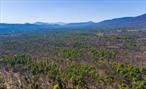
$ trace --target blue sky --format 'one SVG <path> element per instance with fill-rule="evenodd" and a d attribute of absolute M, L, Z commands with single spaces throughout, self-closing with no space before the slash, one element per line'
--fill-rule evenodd
<path fill-rule="evenodd" d="M 134 16 L 140 15 L 146 13 L 146 0 L 0 0 L 0 23 L 22 23 L 31 22 L 31 23 L 39 21 L 46 22 L 67 22 L 65 23 L 72 22 L 80 22 L 93 21 L 98 22 L 103 20 L 121 17 Z"/>

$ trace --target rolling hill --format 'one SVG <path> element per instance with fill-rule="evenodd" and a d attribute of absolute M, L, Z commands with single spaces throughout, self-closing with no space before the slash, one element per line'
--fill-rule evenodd
<path fill-rule="evenodd" d="M 145 14 L 138 16 L 134 17 L 130 17 L 118 18 L 110 20 L 107 20 L 97 23 L 98 27 L 102 27 L 100 28 L 105 27 L 114 28 L 112 27 L 117 28 L 121 27 L 128 28 L 146 28 L 146 14 Z"/>

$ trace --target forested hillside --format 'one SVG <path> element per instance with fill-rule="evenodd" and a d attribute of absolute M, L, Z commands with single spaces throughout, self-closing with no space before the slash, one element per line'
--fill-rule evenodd
<path fill-rule="evenodd" d="M 146 89 L 146 30 L 141 29 L 133 30 L 122 30 L 112 30 L 111 31 L 103 30 L 61 30 L 57 31 L 53 30 L 41 30 L 33 31 L 35 30 L 25 32 L 10 34 L 12 35 L 1 35 L 0 38 L 0 89 Z"/>

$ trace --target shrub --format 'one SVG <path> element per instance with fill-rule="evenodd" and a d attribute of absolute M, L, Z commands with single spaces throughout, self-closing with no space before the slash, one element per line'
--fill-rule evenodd
<path fill-rule="evenodd" d="M 105 48 L 101 48 L 98 50 L 92 50 L 91 52 L 91 56 L 96 59 L 102 60 L 107 59 L 107 60 L 111 59 L 115 59 L 116 56 L 116 52 L 112 51 L 114 50 L 109 50 Z"/>
<path fill-rule="evenodd" d="M 79 51 L 77 49 L 69 48 L 65 48 L 63 51 L 63 56 L 66 58 L 75 58 L 79 56 Z"/>
<path fill-rule="evenodd" d="M 76 63 L 72 64 L 69 66 L 68 67 L 66 70 L 64 75 L 68 78 L 69 81 L 73 83 L 73 85 L 79 88 L 80 87 L 85 87 L 85 85 L 91 80 L 92 80 L 96 79 L 94 80 L 98 79 L 98 76 L 96 72 L 95 68 L 89 65 L 83 64 Z"/>

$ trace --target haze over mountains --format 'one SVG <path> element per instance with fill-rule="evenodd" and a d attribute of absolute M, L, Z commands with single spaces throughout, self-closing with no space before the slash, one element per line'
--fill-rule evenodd
<path fill-rule="evenodd" d="M 124 28 L 129 29 L 145 29 L 146 27 L 146 14 L 144 14 L 139 16 L 133 17 L 128 17 L 118 18 L 109 20 L 101 21 L 103 22 L 98 22 L 98 23 L 90 21 L 90 22 L 74 23 L 61 23 L 63 22 L 55 23 L 48 23 L 40 22 L 32 23 L 18 24 L 0 23 L 0 32 L 4 32 L 18 30 L 28 30 L 45 29 L 107 29 L 105 28 L 111 29 L 109 28 L 114 29 Z"/>

